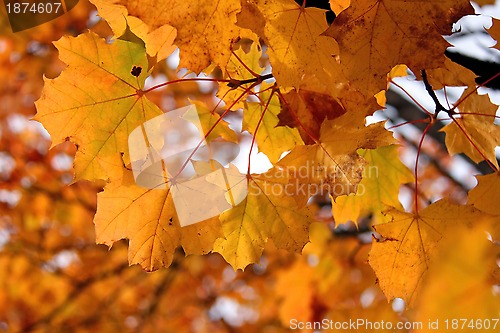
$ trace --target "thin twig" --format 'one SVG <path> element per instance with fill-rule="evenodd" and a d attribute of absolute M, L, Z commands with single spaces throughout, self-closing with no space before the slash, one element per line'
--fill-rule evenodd
<path fill-rule="evenodd" d="M 434 118 L 440 111 L 444 111 L 448 113 L 449 113 L 449 110 L 445 108 L 444 107 L 440 102 L 437 97 L 433 89 L 431 84 L 429 83 L 425 69 L 421 71 L 421 72 L 425 88 L 429 95 L 433 100 L 435 104 L 435 113 Z"/>

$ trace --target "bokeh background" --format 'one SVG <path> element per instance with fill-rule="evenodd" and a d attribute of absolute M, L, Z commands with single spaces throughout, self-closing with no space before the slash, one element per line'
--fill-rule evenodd
<path fill-rule="evenodd" d="M 128 267 L 126 241 L 117 242 L 111 249 L 96 244 L 92 220 L 96 209 L 96 195 L 104 185 L 86 182 L 73 183 L 72 163 L 75 148 L 70 142 L 52 147 L 49 136 L 40 124 L 29 119 L 36 113 L 34 102 L 40 97 L 44 78 L 55 78 L 64 68 L 52 43 L 65 35 L 75 36 L 90 29 L 105 38 L 112 38 L 112 33 L 106 23 L 98 18 L 94 7 L 86 1 L 81 1 L 69 13 L 53 21 L 22 32 L 12 33 L 4 7 L 0 11 L 0 332 L 288 332 L 290 317 L 310 322 L 327 318 L 338 320 L 360 317 L 376 320 L 406 320 L 411 316 L 399 299 L 389 304 L 376 283 L 376 279 L 366 260 L 371 241 L 368 217 L 357 230 L 351 223 L 336 229 L 327 198 L 315 198 L 313 203 L 319 223 L 313 225 L 311 231 L 312 244 L 307 245 L 302 256 L 288 254 L 269 245 L 260 263 L 237 273 L 218 254 L 186 257 L 179 249 L 172 267 L 148 274 L 136 266 Z M 466 192 L 476 184 L 474 174 L 488 172 L 484 165 L 478 166 L 463 157 L 449 158 L 438 125 L 425 142 L 420 163 L 422 182 L 421 191 L 432 201 L 449 194 L 459 201 L 465 200 Z M 475 7 L 485 15 L 464 19 L 460 24 L 461 32 L 448 40 L 457 47 L 449 50 L 476 60 L 478 65 L 487 65 L 486 74 L 500 71 L 500 54 L 489 48 L 494 42 L 484 31 L 491 23 L 490 15 L 500 19 L 500 6 L 494 4 Z M 185 106 L 190 98 L 215 106 L 216 85 L 191 82 L 156 91 L 148 96 L 165 110 Z M 391 89 L 387 96 L 387 111 L 375 115 L 376 119 L 389 119 L 391 125 L 410 120 L 421 111 L 399 89 Z M 406 125 L 395 130 L 403 143 L 400 154 L 409 167 L 413 166 L 422 128 L 417 125 Z M 177 52 L 156 69 L 150 83 L 170 80 L 187 73 L 176 70 Z M 411 77 L 397 79 L 422 105 L 432 110 L 433 104 L 421 85 Z M 400 199 L 410 209 L 412 188 L 402 188 Z M 480 89 L 498 103 L 500 99 L 494 88 Z M 452 101 L 460 95 L 461 90 L 450 90 L 446 97 Z M 265 159 L 261 158 L 259 164 L 265 166 Z"/>

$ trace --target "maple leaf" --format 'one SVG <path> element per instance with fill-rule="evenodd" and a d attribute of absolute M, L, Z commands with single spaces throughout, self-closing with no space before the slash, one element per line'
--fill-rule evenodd
<path fill-rule="evenodd" d="M 468 195 L 468 204 L 470 204 L 482 211 L 489 214 L 496 216 L 497 223 L 489 230 L 494 240 L 500 241 L 500 205 L 498 204 L 500 195 L 499 191 L 500 187 L 500 172 L 496 172 L 491 174 L 482 176 L 476 176 L 478 182 L 477 186 L 470 191 Z"/>
<path fill-rule="evenodd" d="M 341 224 L 350 220 L 356 222 L 361 217 L 373 212 L 373 224 L 378 224 L 386 222 L 386 217 L 382 212 L 388 205 L 403 210 L 398 198 L 398 196 L 401 184 L 407 183 L 413 181 L 413 176 L 409 169 L 399 160 L 397 146 L 392 145 L 372 150 L 365 150 L 359 153 L 369 164 L 358 187 L 357 193 L 346 196 L 341 196 L 332 201 L 332 211 L 336 224 Z"/>
<path fill-rule="evenodd" d="M 180 230 L 177 224 L 174 207 L 169 190 L 151 190 L 138 187 L 133 183 L 126 186 L 106 189 L 98 195 L 98 209 L 94 221 L 96 228 L 96 243 L 112 246 L 114 242 L 124 238 L 129 238 L 129 264 L 139 263 L 146 271 L 153 271 L 165 266 L 169 266 L 172 262 L 174 250 L 180 244 Z"/>
<path fill-rule="evenodd" d="M 262 52 L 261 46 L 255 42 L 250 45 L 248 52 L 244 52 L 243 45 L 233 52 L 225 69 L 227 76 L 231 79 L 243 81 L 256 78 L 254 74 L 261 75 L 264 70 L 260 63 Z M 233 109 L 244 108 L 244 101 L 241 97 L 241 90 L 235 89 L 226 84 L 227 85 L 219 85 L 217 96 L 222 99 L 229 105 L 233 105 Z M 240 88 L 245 88 L 251 84 L 242 84 Z"/>
<path fill-rule="evenodd" d="M 457 206 L 443 199 L 417 214 L 404 213 L 396 198 L 401 179 L 410 176 L 397 158 L 392 135 L 379 124 L 365 126 L 365 118 L 384 105 L 385 83 L 396 74 L 407 74 L 406 65 L 398 65 L 386 75 L 391 62 L 408 62 L 418 79 L 420 65 L 442 64 L 425 70 L 434 89 L 455 85 L 475 86 L 473 73 L 447 60 L 442 62 L 443 41 L 438 35 L 448 29 L 455 13 L 445 11 L 447 7 L 471 9 L 466 1 L 446 1 L 376 0 L 331 0 L 329 4 L 346 28 L 341 37 L 351 38 L 349 29 L 367 34 L 338 47 L 336 39 L 320 34 L 327 28 L 323 11 L 305 7 L 314 5 L 313 1 L 271 0 L 172 1 L 92 0 L 105 20 L 89 28 L 107 40 L 90 33 L 56 42 L 67 68 L 62 68 L 51 42 L 63 34 L 80 34 L 94 10 L 85 0 L 60 18 L 20 34 L 10 34 L 5 15 L 0 21 L 0 65 L 2 102 L 0 112 L 0 285 L 0 326 L 14 332 L 92 330 L 100 332 L 131 331 L 190 332 L 196 322 L 196 331 L 217 332 L 233 329 L 244 332 L 289 331 L 293 319 L 315 326 L 325 318 L 337 323 L 363 317 L 368 322 L 395 323 L 405 318 L 414 323 L 453 322 L 453 318 L 472 318 L 476 329 L 498 315 L 500 270 L 498 265 L 500 172 L 478 177 L 478 185 L 468 193 L 468 206 Z M 450 113 L 465 130 L 453 134 L 472 139 L 474 149 L 465 141 L 454 148 L 472 155 L 474 150 L 496 170 L 493 152 L 499 142 L 491 103 L 475 98 L 477 106 Z M 331 219 L 324 196 L 310 196 L 333 187 L 340 193 L 358 192 L 356 196 L 332 197 L 336 220 L 368 214 L 380 233 L 369 258 L 384 290 L 374 285 L 375 275 L 367 260 L 372 244 L 365 244 L 360 230 L 346 226 L 332 232 Z M 424 152 L 439 168 L 419 164 L 419 184 L 438 179 L 439 183 L 412 193 L 414 197 L 448 193 L 465 196 L 464 191 L 444 180 L 456 164 L 431 146 Z M 240 122 L 251 132 L 259 148 L 271 157 L 273 168 L 265 174 L 243 174 L 238 171 L 251 165 L 222 167 L 237 154 Z M 209 64 L 210 78 L 178 79 L 186 71 L 161 60 L 172 52 L 177 31 L 183 65 L 199 71 Z M 177 137 L 182 131 L 149 120 L 163 120 L 189 102 L 198 111 L 178 116 L 198 136 L 191 140 Z M 49 139 L 24 118 L 33 115 L 32 97 L 41 95 L 42 73 L 53 79 L 64 69 L 60 77 L 47 81 L 37 116 L 49 130 L 55 147 L 48 151 Z M 221 120 L 220 108 L 206 107 L 221 102 L 197 80 L 219 84 L 218 96 L 233 112 Z M 216 249 L 237 269 L 260 260 L 261 264 L 243 272 L 231 273 L 221 255 L 190 256 L 212 252 Z M 414 311 L 392 308 L 381 292 L 391 298 L 402 295 Z M 154 188 L 137 187 L 144 178 L 137 171 L 159 172 Z M 183 164 L 194 177 L 184 183 L 169 167 Z M 96 180 L 67 184 L 73 174 L 70 163 L 76 152 L 76 178 Z M 349 64 L 345 46 L 361 50 L 356 63 Z M 182 148 L 189 140 L 202 145 L 194 156 Z M 368 3 L 373 6 L 350 22 L 342 21 Z M 130 263 L 149 271 L 170 266 L 151 275 L 126 264 L 127 250 Z M 361 72 L 376 61 L 381 73 Z M 272 76 L 274 70 L 277 79 L 272 88 L 261 80 Z M 406 157 L 416 154 L 411 145 L 400 147 Z M 392 205 L 385 217 L 379 215 L 383 204 Z M 489 33 L 499 39 L 497 19 Z M 345 198 L 348 202 L 338 214 L 335 208 Z M 144 79 L 156 85 L 145 92 Z M 161 156 L 170 148 L 180 155 Z M 93 243 L 97 241 L 113 247 L 112 251 Z M 228 307 L 245 315 L 232 317 Z M 131 153 L 139 147 L 146 156 Z M 193 216 L 208 218 L 196 224 Z M 194 224 L 183 226 L 187 215 Z M 324 221 L 311 224 L 314 215 Z M 370 167 L 379 166 L 377 178 Z M 362 186 L 371 191 L 361 197 Z M 110 40 L 109 26 L 117 39 Z M 95 217 L 95 231 L 88 225 Z"/>
<path fill-rule="evenodd" d="M 319 140 L 313 145 L 297 146 L 277 164 L 287 169 L 293 178 L 297 178 L 300 183 L 306 184 L 309 197 L 322 191 L 329 192 L 333 198 L 355 192 L 358 184 L 361 180 L 362 172 L 366 162 L 363 158 L 356 153 L 358 148 L 374 149 L 380 146 L 390 145 L 395 142 L 392 134 L 384 129 L 383 123 L 378 123 L 367 126 L 364 125 L 364 115 L 347 113 L 340 117 L 332 120 L 325 120 L 321 126 Z"/>
<path fill-rule="evenodd" d="M 235 207 L 224 212 L 220 215 L 220 219 L 224 233 L 224 237 L 217 240 L 214 245 L 214 251 L 222 254 L 226 261 L 232 265 L 234 269 L 243 269 L 248 265 L 259 260 L 265 245 L 270 237 L 277 247 L 298 253 L 308 241 L 308 227 L 312 221 L 310 212 L 304 201 L 299 205 L 293 196 L 295 191 L 294 184 L 290 183 L 287 173 L 275 168 L 262 175 L 251 175 L 248 181 L 248 196 Z"/>
<path fill-rule="evenodd" d="M 346 111 L 337 99 L 326 93 L 319 92 L 306 89 L 300 89 L 299 91 L 293 90 L 285 94 L 280 95 L 281 99 L 282 109 L 278 115 L 279 121 L 278 126 L 285 126 L 297 128 L 304 142 L 308 144 L 314 143 L 314 139 L 318 139 L 321 125 L 325 119 L 334 119 L 344 114 Z"/>
<path fill-rule="evenodd" d="M 439 90 L 446 86 L 466 86 L 471 87 L 475 86 L 475 80 L 476 76 L 473 72 L 466 68 L 446 58 L 443 65 L 441 67 L 434 69 L 426 70 L 428 78 L 430 84 L 433 88 L 433 90 Z M 417 77 L 420 78 L 420 73 L 417 73 Z"/>
<path fill-rule="evenodd" d="M 204 136 L 207 143 L 209 143 L 218 138 L 221 138 L 228 142 L 238 143 L 238 139 L 235 132 L 230 128 L 228 123 L 224 120 L 220 119 L 220 116 L 215 111 L 208 108 L 203 102 L 197 101 L 190 101 L 192 105 L 196 106 L 197 115 L 189 114 L 188 116 L 184 116 L 185 119 L 200 127 L 198 129 Z"/>
<path fill-rule="evenodd" d="M 469 192 L 468 197 L 469 200 L 468 203 L 473 205 L 477 208 L 487 213 L 494 215 L 500 215 L 500 205 L 498 205 L 499 192 L 500 184 L 500 174 L 497 172 L 488 175 L 480 176 L 476 176 L 478 181 L 478 185 Z"/>
<path fill-rule="evenodd" d="M 168 267 L 172 262 L 175 249 L 181 244 L 187 254 L 204 254 L 211 251 L 215 240 L 222 235 L 219 221 L 217 217 L 184 228 L 180 227 L 170 188 L 158 189 L 148 189 L 137 186 L 130 171 L 126 171 L 122 179 L 115 179 L 105 187 L 103 192 L 98 194 L 98 207 L 94 220 L 97 243 L 112 246 L 114 242 L 125 238 L 129 239 L 129 264 L 140 264 L 142 268 L 148 271 L 153 271 L 163 267 Z"/>
<path fill-rule="evenodd" d="M 283 153 L 299 145 L 304 144 L 297 129 L 291 128 L 287 126 L 277 126 L 279 122 L 278 116 L 281 110 L 281 106 L 278 98 L 272 90 L 264 91 L 269 87 L 265 83 L 260 87 L 264 92 L 259 94 L 261 101 L 260 103 L 247 102 L 244 114 L 243 125 L 243 130 L 248 130 L 255 137 L 259 150 L 268 156 L 269 160 L 273 163 L 277 162 Z"/>
<path fill-rule="evenodd" d="M 75 159 L 75 169 L 76 179 L 96 180 L 109 178 L 108 168 L 120 166 L 119 153 L 127 152 L 127 138 L 130 130 L 138 126 L 147 120 L 161 114 L 161 110 L 143 95 L 137 93 L 143 89 L 144 80 L 147 76 L 148 61 L 143 47 L 134 43 L 118 40 L 110 44 L 92 32 L 74 37 L 63 37 L 55 44 L 59 51 L 60 59 L 69 66 L 56 79 L 46 79 L 44 89 L 40 98 L 36 103 L 37 113 L 34 119 L 40 121 L 51 135 L 53 146 L 68 140 L 75 143 L 78 148 Z M 136 76 L 131 73 L 134 66 L 143 69 L 140 75 Z"/>
<path fill-rule="evenodd" d="M 373 242 L 369 257 L 369 262 L 376 274 L 380 286 L 386 296 L 390 300 L 400 296 L 408 306 L 412 306 L 422 286 L 422 282 L 433 260 L 440 242 L 455 228 L 474 225 L 481 220 L 487 220 L 490 216 L 471 206 L 461 206 L 453 204 L 447 199 L 443 199 L 427 207 L 417 214 L 407 213 L 390 207 L 385 213 L 391 217 L 391 221 L 373 228 L 382 236 Z"/>
<path fill-rule="evenodd" d="M 99 16 L 105 19 L 113 31 L 114 35 L 118 37 L 124 35 L 129 28 L 135 35 L 143 40 L 145 44 L 147 53 L 152 57 L 156 57 L 156 62 L 164 59 L 172 53 L 177 48 L 172 44 L 176 36 L 176 30 L 172 27 L 166 24 L 158 27 L 151 31 L 148 25 L 136 17 L 128 15 L 128 8 L 115 2 L 117 1 L 101 0 L 90 0 L 97 7 Z"/>
<path fill-rule="evenodd" d="M 475 92 L 469 95 L 470 90 L 465 90 L 460 100 L 468 96 L 459 106 L 461 118 L 455 118 L 455 121 L 446 126 L 442 129 L 446 134 L 445 142 L 450 154 L 464 153 L 475 162 L 478 163 L 486 159 L 492 163 L 498 168 L 498 162 L 496 158 L 495 148 L 500 144 L 500 127 L 494 123 L 498 107 L 492 103 L 487 95 L 480 95 Z"/>
<path fill-rule="evenodd" d="M 351 3 L 350 7 L 340 13 L 324 34 L 337 40 L 340 50 L 340 61 L 344 73 L 354 86 L 367 95 L 372 95 L 386 88 L 386 75 L 395 65 L 406 64 L 415 73 L 422 69 L 440 67 L 444 61 L 444 51 L 449 45 L 441 36 L 451 34 L 451 25 L 464 15 L 474 14 L 473 9 L 469 1 L 463 0 L 458 1 L 450 0 L 436 2 L 432 1 L 362 0 Z"/>
<path fill-rule="evenodd" d="M 190 1 L 176 0 L 172 1 L 134 0 L 103 0 L 102 3 L 107 3 L 121 5 L 127 8 L 128 15 L 137 17 L 153 30 L 167 24 L 177 29 L 175 43 L 180 49 L 180 67 L 185 67 L 197 73 L 208 67 L 212 63 L 224 69 L 231 55 L 230 46 L 240 35 L 242 29 L 235 25 L 236 21 L 236 14 L 241 10 L 240 1 L 224 0 L 213 2 L 200 0 Z"/>
<path fill-rule="evenodd" d="M 268 47 L 267 51 L 273 71 L 273 75 L 281 86 L 299 88 L 302 84 L 304 78 L 320 80 L 322 85 L 330 85 L 335 90 L 334 85 L 343 81 L 339 66 L 335 58 L 338 53 L 338 49 L 331 40 L 321 35 L 328 27 L 324 11 L 317 8 L 304 8 L 292 1 L 280 0 L 249 0 L 238 15 L 238 24 L 243 27 L 252 30 L 262 38 Z"/>
<path fill-rule="evenodd" d="M 449 231 L 451 234 L 441 246 L 432 265 L 429 270 L 429 274 L 417 300 L 418 311 L 416 320 L 428 320 L 428 318 L 435 318 L 441 323 L 450 318 L 493 318 L 497 316 L 500 305 L 500 298 L 492 292 L 493 285 L 500 283 L 499 279 L 492 274 L 492 270 L 498 270 L 497 259 L 500 254 L 498 247 L 493 245 L 487 238 L 484 230 L 490 228 L 487 223 L 477 223 L 472 230 L 461 227 Z M 445 285 L 447 292 L 442 292 Z"/>

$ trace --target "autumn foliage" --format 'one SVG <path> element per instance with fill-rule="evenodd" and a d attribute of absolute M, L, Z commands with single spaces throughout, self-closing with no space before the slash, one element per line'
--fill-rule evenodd
<path fill-rule="evenodd" d="M 0 332 L 287 332 L 295 322 L 347 321 L 360 318 L 373 321 L 424 323 L 422 328 L 384 330 L 388 332 L 433 332 L 426 323 L 469 317 L 476 324 L 455 330 L 495 332 L 476 323 L 500 318 L 500 170 L 496 150 L 500 143 L 498 106 L 492 103 L 486 89 L 477 85 L 475 73 L 444 56 L 450 44 L 444 37 L 459 32 L 456 21 L 475 12 L 469 1 L 329 0 L 336 19 L 329 25 L 324 10 L 293 0 L 150 1 L 122 0 L 84 0 L 62 17 L 38 27 L 13 35 L 5 20 L 1 21 L 0 50 L 1 74 L 0 147 Z M 208 143 L 230 143 L 241 147 L 241 158 L 224 167 L 232 181 L 225 198 L 233 206 L 201 222 L 181 227 L 178 210 L 210 209 L 189 199 L 181 208 L 171 192 L 180 185 L 176 174 L 170 174 L 163 163 L 164 183 L 151 189 L 137 183 L 128 139 L 132 131 L 158 116 L 188 105 L 196 105 L 202 133 Z M 183 167 L 192 166 L 197 176 L 224 188 L 209 175 L 221 167 L 211 153 L 205 161 L 187 158 Z M 409 116 L 391 105 L 391 93 L 395 91 L 414 102 Z M 419 82 L 424 95 L 405 90 L 402 80 Z M 492 27 L 484 31 L 497 41 L 500 37 L 500 22 L 494 18 Z M 483 86 L 500 76 L 492 71 Z M 421 99 L 427 99 L 432 108 L 424 107 Z M 385 331 L 363 328 L 363 332 Z"/>

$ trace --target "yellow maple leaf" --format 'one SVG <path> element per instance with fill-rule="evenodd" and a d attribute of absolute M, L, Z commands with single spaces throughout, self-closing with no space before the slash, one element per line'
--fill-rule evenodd
<path fill-rule="evenodd" d="M 264 69 L 260 63 L 262 52 L 261 46 L 257 43 L 253 41 L 247 53 L 243 48 L 243 45 L 232 54 L 225 69 L 228 78 L 242 81 L 255 78 L 254 74 L 261 75 Z M 242 91 L 241 89 L 235 89 L 226 84 L 221 84 L 218 89 L 217 96 L 218 97 L 224 100 L 227 105 L 233 105 L 232 109 L 244 108 L 244 98 L 241 97 Z M 241 85 L 241 88 L 247 88 L 251 83 Z M 251 73 L 248 69 L 252 71 Z"/>
<path fill-rule="evenodd" d="M 224 212 L 220 215 L 224 236 L 216 241 L 214 245 L 214 252 L 219 252 L 234 269 L 243 269 L 248 265 L 258 261 L 267 242 L 270 237 L 276 247 L 298 253 L 309 240 L 308 229 L 312 221 L 310 212 L 304 201 L 299 205 L 294 197 L 295 188 L 289 182 L 288 175 L 281 170 L 275 168 L 262 175 L 251 175 L 248 181 L 248 196 L 235 207 Z"/>
<path fill-rule="evenodd" d="M 75 143 L 78 148 L 75 159 L 75 169 L 76 179 L 96 180 L 109 178 L 109 168 L 120 166 L 120 161 L 116 161 L 118 154 L 127 152 L 127 139 L 130 130 L 138 126 L 147 120 L 161 114 L 161 110 L 140 93 L 147 75 L 148 61 L 143 47 L 133 43 L 117 40 L 111 44 L 91 32 L 75 37 L 64 37 L 55 43 L 61 58 L 68 66 L 58 78 L 46 79 L 44 89 L 40 98 L 36 103 L 37 113 L 34 119 L 40 121 L 51 135 L 53 146 L 68 140 Z M 132 73 L 134 68 L 141 68 L 140 74 L 137 76 Z"/>
<path fill-rule="evenodd" d="M 460 331 L 482 331 L 487 332 L 486 325 L 492 326 L 491 320 L 498 317 L 500 306 L 500 297 L 494 294 L 493 285 L 500 283 L 499 279 L 494 277 L 492 270 L 498 270 L 497 259 L 500 254 L 499 248 L 488 241 L 484 230 L 489 228 L 488 223 L 476 223 L 474 229 L 459 227 L 453 230 L 449 230 L 450 234 L 440 248 L 432 265 L 416 302 L 417 308 L 415 320 L 432 323 L 432 328 L 425 324 L 423 332 L 431 332 L 437 329 L 445 331 L 456 328 Z"/>
<path fill-rule="evenodd" d="M 230 46 L 240 35 L 241 28 L 236 26 L 236 14 L 241 10 L 240 1 L 224 0 L 215 2 L 199 0 L 191 1 L 176 0 L 172 1 L 136 0 L 108 0 L 103 2 L 122 5 L 126 7 L 129 15 L 137 17 L 147 25 L 151 32 L 166 24 L 178 29 L 175 43 L 180 49 L 180 66 L 198 73 L 213 63 L 223 69 L 231 56 Z"/>
<path fill-rule="evenodd" d="M 124 6 L 113 1 L 105 0 L 90 0 L 97 7 L 99 16 L 105 19 L 112 29 L 115 36 L 120 37 L 126 32 L 127 27 L 138 37 L 144 41 L 147 53 L 158 61 L 164 59 L 170 55 L 176 48 L 172 43 L 176 37 L 176 30 L 172 27 L 166 24 L 158 27 L 154 29 L 150 29 L 148 25 L 138 18 L 133 16 L 128 15 L 128 9 Z"/>
<path fill-rule="evenodd" d="M 468 199 L 469 199 L 468 203 L 473 205 L 479 209 L 487 213 L 494 215 L 500 215 L 499 195 L 500 183 L 500 173 L 496 172 L 488 175 L 477 176 L 478 181 L 478 185 L 469 192 Z"/>
<path fill-rule="evenodd" d="M 392 208 L 385 212 L 393 219 L 388 223 L 379 225 L 373 228 L 382 236 L 373 242 L 369 257 L 369 263 L 374 270 L 381 288 L 388 299 L 391 300 L 397 297 L 403 298 L 408 306 L 412 306 L 422 286 L 422 282 L 434 258 L 436 252 L 441 241 L 455 228 L 474 225 L 480 221 L 490 219 L 488 215 L 471 206 L 462 206 L 453 204 L 447 199 L 443 199 L 427 207 L 417 214 L 408 213 Z"/>
<path fill-rule="evenodd" d="M 426 70 L 429 82 L 434 90 L 439 90 L 446 86 L 464 86 L 473 87 L 476 85 L 475 81 L 476 75 L 470 70 L 446 58 L 443 65 L 439 68 L 432 69 Z M 418 77 L 421 73 L 416 73 Z"/>
<path fill-rule="evenodd" d="M 351 194 L 347 196 L 341 196 L 332 201 L 332 212 L 337 225 L 350 221 L 356 222 L 360 217 L 373 213 L 373 224 L 378 224 L 386 222 L 386 217 L 382 212 L 388 205 L 398 209 L 402 209 L 398 196 L 401 184 L 407 183 L 413 181 L 413 176 L 411 172 L 399 159 L 397 150 L 397 146 L 392 145 L 372 150 L 365 150 L 359 153 L 369 164 L 364 173 L 356 194 Z"/>
<path fill-rule="evenodd" d="M 474 92 L 469 96 L 470 88 L 463 93 L 462 98 L 466 98 L 459 106 L 461 118 L 455 118 L 456 122 L 451 123 L 442 129 L 446 134 L 445 142 L 450 154 L 464 153 L 475 162 L 478 163 L 486 159 L 492 163 L 498 168 L 498 163 L 496 157 L 495 148 L 500 145 L 500 126 L 494 123 L 498 106 L 492 103 L 487 95 L 480 95 Z"/>
<path fill-rule="evenodd" d="M 202 102 L 193 100 L 189 102 L 196 107 L 197 114 L 189 114 L 183 118 L 190 121 L 197 126 L 201 126 L 198 129 L 205 137 L 206 142 L 209 143 L 218 138 L 221 138 L 228 142 L 238 143 L 238 139 L 235 132 L 229 128 L 229 124 L 224 120 L 220 118 L 219 114 L 212 109 L 210 109 Z"/>
<path fill-rule="evenodd" d="M 181 244 L 187 254 L 204 254 L 211 251 L 215 240 L 222 235 L 220 223 L 217 217 L 195 224 L 181 228 L 179 223 L 170 188 L 162 189 L 148 189 L 137 186 L 130 171 L 125 171 L 123 179 L 115 179 L 105 187 L 104 191 L 98 194 L 98 207 L 94 220 L 97 243 L 105 244 L 111 247 L 114 242 L 125 238 L 129 239 L 129 264 L 140 264 L 142 268 L 148 271 L 152 271 L 171 265 L 174 251 Z"/>
<path fill-rule="evenodd" d="M 243 126 L 243 130 L 247 130 L 254 135 L 260 151 L 266 155 L 273 164 L 278 161 L 283 153 L 299 145 L 304 144 L 297 129 L 286 126 L 277 126 L 279 122 L 278 115 L 282 109 L 278 97 L 270 89 L 259 94 L 261 102 L 257 103 L 250 102 L 246 103 L 246 109 L 244 113 Z M 263 83 L 260 89 L 265 90 L 269 87 L 267 84 Z"/>
<path fill-rule="evenodd" d="M 364 115 L 352 113 L 347 113 L 333 120 L 325 120 L 321 126 L 319 139 L 314 145 L 297 146 L 277 164 L 287 169 L 292 177 L 297 179 L 300 184 L 305 184 L 305 193 L 307 197 L 323 192 L 328 192 L 333 198 L 355 192 L 362 175 L 366 161 L 355 152 L 360 148 L 373 149 L 395 143 L 395 139 L 389 131 L 385 130 L 383 123 L 378 123 L 367 126 L 364 125 Z"/>
<path fill-rule="evenodd" d="M 341 73 L 335 57 L 338 53 L 338 48 L 329 38 L 320 35 L 328 28 L 325 15 L 325 11 L 317 8 L 303 8 L 293 1 L 277 0 L 251 0 L 246 3 L 238 17 L 238 24 L 252 30 L 265 40 L 268 47 L 267 51 L 273 71 L 273 75 L 281 86 L 299 88 L 304 78 L 320 80 L 323 85 L 331 84 L 333 90 L 336 83 L 343 82 Z M 263 25 L 255 23 L 262 21 Z"/>
<path fill-rule="evenodd" d="M 473 14 L 473 8 L 467 0 L 424 1 L 374 0 L 361 0 L 354 2 L 336 18 L 325 34 L 335 39 L 338 43 L 340 50 L 340 60 L 343 71 L 349 80 L 368 96 L 372 95 L 386 88 L 386 75 L 395 65 L 406 64 L 414 73 L 426 68 L 433 68 L 441 66 L 444 60 L 444 51 L 449 45 L 441 36 L 451 34 L 452 24 L 464 15 Z"/>
<path fill-rule="evenodd" d="M 476 187 L 471 190 L 468 195 L 468 204 L 471 204 L 480 210 L 496 217 L 497 224 L 496 222 L 489 231 L 495 241 L 500 241 L 500 208 L 499 201 L 500 195 L 499 191 L 500 187 L 500 174 L 498 171 L 489 175 L 477 176 L 478 183 Z"/>

